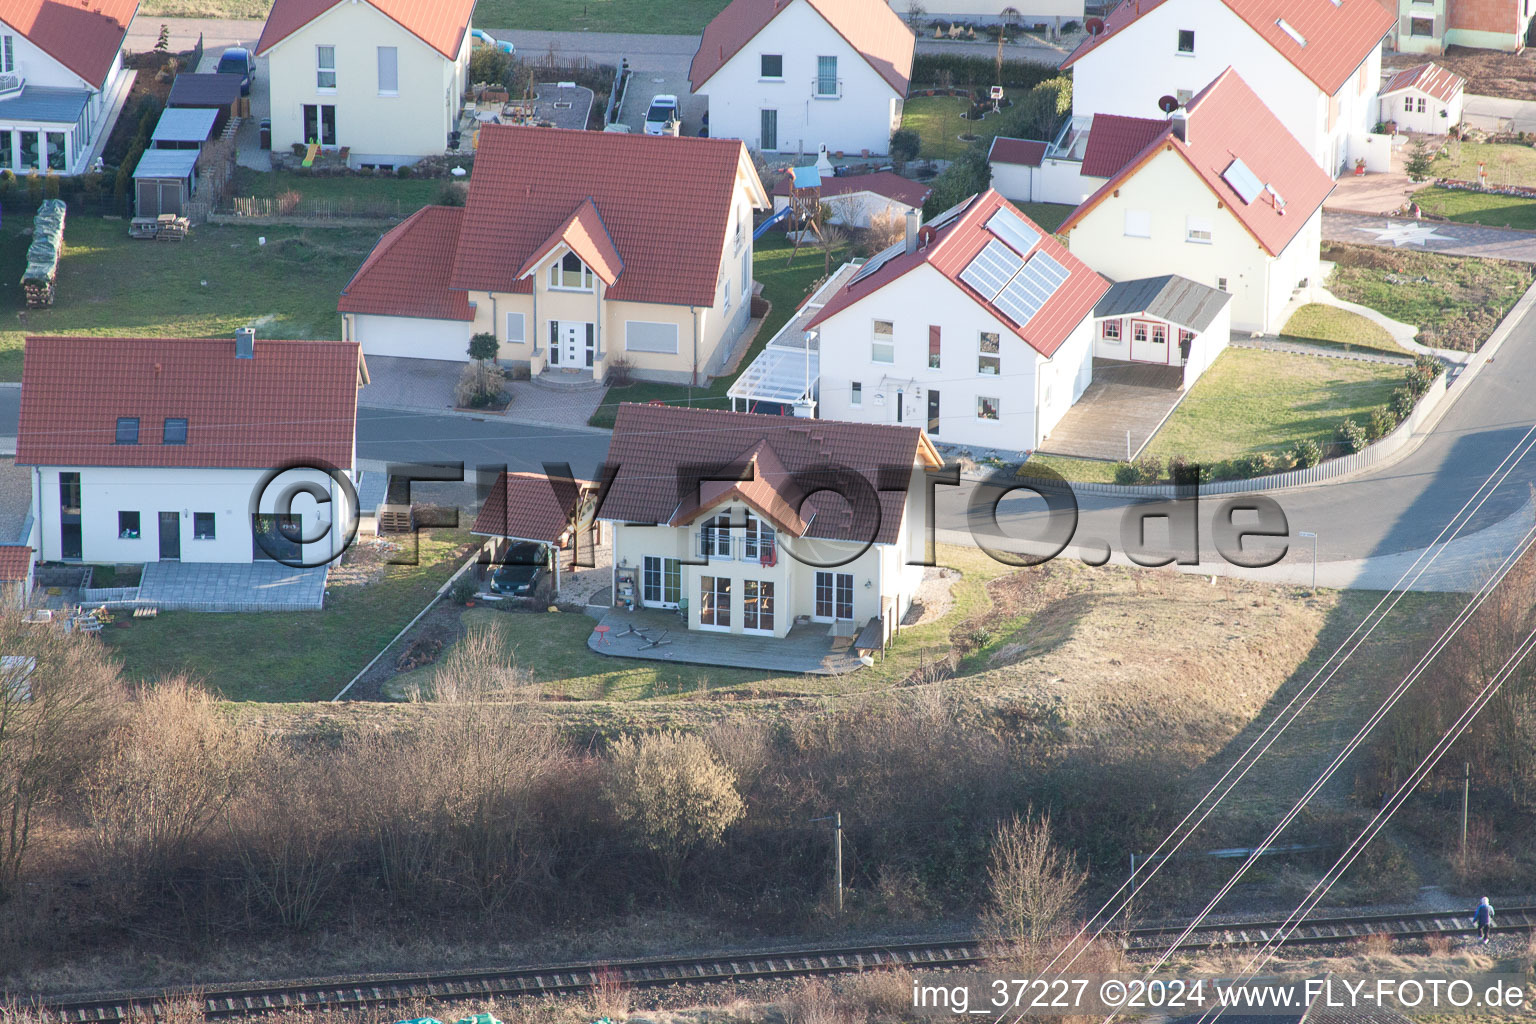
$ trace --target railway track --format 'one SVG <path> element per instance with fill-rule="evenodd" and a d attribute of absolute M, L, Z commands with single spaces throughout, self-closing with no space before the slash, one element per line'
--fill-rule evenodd
<path fill-rule="evenodd" d="M 288 1009 L 339 1010 L 394 1006 L 419 1001 L 453 1001 L 581 993 L 600 985 L 636 989 L 673 985 L 794 978 L 881 968 L 930 970 L 977 966 L 986 960 L 985 944 L 978 938 L 875 945 L 742 953 L 700 958 L 656 958 L 489 971 L 408 974 L 209 989 L 199 992 L 207 1019 L 232 1019 Z M 1286 941 L 1288 945 L 1347 942 L 1378 934 L 1397 939 L 1470 933 L 1467 914 L 1410 914 L 1322 918 L 1306 922 Z M 47 1001 L 41 1007 L 53 1020 L 75 1024 L 111 1024 L 160 1014 L 164 1003 L 190 995 L 184 990 L 165 994 L 132 994 L 76 1001 Z M 1281 921 L 1203 925 L 1178 944 L 1182 950 L 1265 943 L 1283 926 Z M 1162 950 L 1175 941 L 1182 926 L 1132 928 L 1121 937 L 1129 952 Z M 1536 906 L 1500 909 L 1497 920 L 1500 931 L 1536 930 Z"/>

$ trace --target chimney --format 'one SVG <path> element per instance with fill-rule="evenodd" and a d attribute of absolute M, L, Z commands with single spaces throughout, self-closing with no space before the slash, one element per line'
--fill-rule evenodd
<path fill-rule="evenodd" d="M 1183 105 L 1172 112 L 1171 119 L 1172 129 L 1175 135 L 1184 143 L 1189 144 L 1188 111 Z"/>
<path fill-rule="evenodd" d="M 255 328 L 239 328 L 235 333 L 235 354 L 237 359 L 254 359 Z"/>
<path fill-rule="evenodd" d="M 913 209 L 908 211 L 906 215 L 905 238 L 905 253 L 912 253 L 917 250 L 919 230 L 921 221 L 921 210 Z"/>

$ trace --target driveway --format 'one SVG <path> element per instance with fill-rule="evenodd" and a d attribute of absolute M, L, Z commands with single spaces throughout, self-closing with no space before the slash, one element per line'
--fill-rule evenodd
<path fill-rule="evenodd" d="M 1044 454 L 1115 461 L 1136 458 L 1186 394 L 1182 389 L 1182 368 L 1095 359 L 1092 384 L 1053 429 L 1040 449 Z"/>
<path fill-rule="evenodd" d="M 1536 263 L 1536 233 L 1472 225 L 1325 211 L 1322 224 L 1323 238 L 1328 241 L 1385 246 L 1532 263 Z"/>
<path fill-rule="evenodd" d="M 372 356 L 367 359 L 370 382 L 360 393 L 360 404 L 366 407 L 441 413 L 456 411 L 454 396 L 455 386 L 466 364 L 458 361 Z M 561 390 L 514 379 L 506 383 L 513 400 L 504 415 L 479 411 L 461 414 L 482 418 L 491 417 L 514 423 L 583 428 L 606 394 L 606 387 L 583 390 Z"/>

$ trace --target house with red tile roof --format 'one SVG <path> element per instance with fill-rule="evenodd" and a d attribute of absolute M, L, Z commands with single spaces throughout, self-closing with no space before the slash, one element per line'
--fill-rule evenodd
<path fill-rule="evenodd" d="M 23 175 L 29 171 L 81 174 L 97 159 L 132 85 L 135 73 L 123 69 L 121 52 L 126 33 L 138 10 L 138 0 L 93 0 L 89 4 L 65 0 L 0 0 L 0 165 Z"/>
<path fill-rule="evenodd" d="M 940 468 L 943 460 L 917 427 L 763 415 L 661 405 L 620 405 L 607 460 L 613 474 L 596 514 L 613 527 L 613 600 L 618 608 L 677 609 L 686 629 L 783 638 L 800 623 L 824 636 L 831 630 L 848 636 L 873 622 L 874 648 L 892 635 L 920 585 L 927 536 L 925 471 Z"/>
<path fill-rule="evenodd" d="M 768 198 L 745 147 L 740 141 L 492 125 L 483 129 L 465 207 L 458 210 L 430 207 L 387 233 L 342 293 L 345 337 L 358 341 L 366 354 L 466 360 L 470 336 L 490 332 L 501 341 L 501 361 L 560 381 L 601 381 L 610 365 L 622 360 L 638 378 L 685 383 L 706 381 L 732 362 L 750 319 L 753 209 L 767 208 Z"/>
<path fill-rule="evenodd" d="M 1008 138 L 995 139 L 988 156 L 993 170 L 993 186 L 1012 201 L 1061 203 L 1075 205 L 1098 189 L 1163 129 L 1166 119 L 1131 117 L 1114 114 L 1096 114 L 1083 123 L 1069 122 L 1054 143 Z"/>
<path fill-rule="evenodd" d="M 1450 128 L 1462 122 L 1466 79 L 1431 62 L 1398 71 L 1383 87 L 1380 94 L 1380 119 L 1395 123 L 1399 131 L 1418 132 L 1429 134 L 1446 134 Z"/>
<path fill-rule="evenodd" d="M 198 562 L 244 563 L 266 558 L 319 566 L 343 551 L 355 516 L 355 424 L 358 390 L 368 379 L 358 346 L 353 342 L 255 339 L 254 332 L 242 331 L 236 338 L 208 339 L 29 337 L 25 343 L 16 463 L 32 473 L 32 542 L 40 560 L 95 563 Z M 296 488 L 302 490 L 287 503 L 282 495 Z"/>
<path fill-rule="evenodd" d="M 932 189 L 927 186 L 889 171 L 880 171 L 864 174 L 837 176 L 820 175 L 819 195 L 832 211 L 828 224 L 868 228 L 876 218 L 893 218 L 899 226 L 909 211 L 921 208 Z M 774 211 L 778 212 L 788 206 L 793 185 L 792 175 L 782 176 L 773 189 Z"/>
<path fill-rule="evenodd" d="M 709 131 L 716 138 L 735 138 L 764 153 L 816 153 L 823 144 L 833 153 L 887 154 L 890 134 L 899 127 L 910 80 L 915 44 L 914 34 L 885 0 L 732 0 L 707 26 L 688 72 L 692 91 L 709 99 Z"/>
<path fill-rule="evenodd" d="M 1525 49 L 1532 20 L 1536 17 L 1536 7 L 1522 0 L 1394 0 L 1391 7 L 1398 17 L 1393 33 L 1394 48 L 1400 53 L 1434 55 L 1443 54 L 1446 47 L 1454 45 L 1519 53 Z"/>
<path fill-rule="evenodd" d="M 996 192 L 989 189 L 918 228 L 915 215 L 904 241 L 871 258 L 829 297 L 804 328 L 814 333 L 819 357 L 819 415 L 829 419 L 916 426 L 938 443 L 1026 452 L 1037 447 L 1092 381 L 1092 310 L 1111 284 Z"/>
<path fill-rule="evenodd" d="M 467 85 L 474 0 L 274 0 L 255 50 L 268 61 L 273 149 L 283 151 L 296 144 L 318 143 L 325 150 L 348 150 L 348 164 L 392 168 L 445 152 L 458 122 Z"/>
<path fill-rule="evenodd" d="M 1123 0 L 1104 18 L 1089 21 L 1090 35 L 1062 62 L 1073 74 L 1073 117 L 1063 134 L 1091 135 L 1091 120 L 1105 114 L 1157 119 L 1191 98 L 1229 66 L 1235 69 L 1315 162 L 1333 177 L 1353 169 L 1356 158 L 1387 159 L 1386 149 L 1369 141 L 1376 121 L 1382 42 L 1393 27 L 1394 17 L 1378 0 Z"/>
<path fill-rule="evenodd" d="M 26 605 L 33 587 L 34 571 L 33 548 L 24 544 L 0 544 L 0 607 L 21 607 Z"/>
<path fill-rule="evenodd" d="M 1062 225 L 1072 253 L 1114 280 L 1131 280 L 1171 273 L 1230 293 L 1233 329 L 1275 333 L 1283 310 L 1295 290 L 1317 277 L 1321 234 L 1321 208 L 1334 183 L 1237 72 L 1229 68 L 1164 124 L 1164 130 L 1102 187 L 1073 211 Z"/>

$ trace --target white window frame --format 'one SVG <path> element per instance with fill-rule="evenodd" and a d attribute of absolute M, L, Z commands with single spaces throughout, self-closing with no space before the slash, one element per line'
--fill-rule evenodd
<path fill-rule="evenodd" d="M 982 376 L 995 377 L 1001 377 L 1001 332 L 979 332 L 978 339 L 977 373 Z M 987 351 L 988 339 L 996 350 L 991 352 Z M 988 370 L 989 361 L 992 368 Z"/>
<path fill-rule="evenodd" d="M 549 266 L 548 287 L 552 290 L 578 292 L 591 292 L 594 288 L 595 276 L 590 268 L 574 252 L 567 250 Z M 574 258 L 580 265 L 579 271 L 566 271 L 563 265 L 567 257 Z M 570 275 L 575 275 L 580 284 L 571 284 L 567 281 Z"/>
<path fill-rule="evenodd" d="M 1195 30 L 1191 29 L 1178 29 L 1176 36 L 1176 54 L 1180 56 L 1191 57 L 1195 56 L 1196 52 L 1196 43 Z M 1182 36 L 1186 31 L 1190 37 L 1190 45 L 1188 49 L 1182 48 Z"/>
<path fill-rule="evenodd" d="M 316 92 L 330 94 L 337 92 L 338 74 L 336 64 L 336 47 L 332 44 L 316 44 Z M 322 62 L 326 52 L 329 51 L 330 64 L 328 66 Z M 328 73 L 331 81 L 326 85 L 324 78 Z"/>
<path fill-rule="evenodd" d="M 858 381 L 852 381 L 850 388 L 850 406 L 853 408 L 862 408 L 863 404 L 863 395 L 862 382 Z"/>
<path fill-rule="evenodd" d="M 1110 344 L 1118 345 L 1123 343 L 1122 328 L 1122 321 L 1119 317 L 1102 320 L 1100 326 L 1100 340 Z M 1113 326 L 1113 334 L 1109 333 Z"/>
<path fill-rule="evenodd" d="M 524 313 L 518 312 L 507 312 L 505 319 L 505 339 L 507 344 L 526 344 L 526 317 Z M 517 327 L 515 334 L 513 330 L 514 317 L 516 321 Z"/>
<path fill-rule="evenodd" d="M 731 279 L 728 277 L 723 280 L 723 289 L 722 312 L 727 312 L 731 309 L 732 298 Z"/>
<path fill-rule="evenodd" d="M 8 33 L 3 36 L 3 53 L 0 53 L 0 71 L 10 73 L 15 71 L 15 56 L 14 35 Z"/>
<path fill-rule="evenodd" d="M 981 422 L 1001 422 L 1001 401 L 999 397 L 978 395 L 976 406 L 976 419 Z M 991 403 L 994 415 L 990 416 L 985 415 L 985 403 Z"/>
<path fill-rule="evenodd" d="M 1186 215 L 1186 242 L 1196 244 L 1213 244 L 1213 225 L 1211 221 L 1201 218 Z"/>
<path fill-rule="evenodd" d="M 399 96 L 399 51 L 397 46 L 377 46 L 378 95 L 388 97 Z M 393 88 L 385 88 L 384 59 L 386 51 L 393 54 Z"/>
<path fill-rule="evenodd" d="M 882 365 L 893 365 L 895 361 L 895 350 L 894 321 L 876 319 L 872 322 L 871 345 L 871 362 Z M 888 358 L 881 357 L 888 349 Z M 882 331 L 882 325 L 889 329 Z"/>
<path fill-rule="evenodd" d="M 731 518 L 730 513 L 726 512 L 712 517 L 702 523 L 698 534 L 696 550 L 699 557 L 709 560 L 733 560 L 732 538 L 730 526 Z"/>
<path fill-rule="evenodd" d="M 784 81 L 784 56 L 782 53 L 776 54 L 764 53 L 760 53 L 759 58 L 759 80 L 767 82 L 780 82 Z M 763 60 L 769 57 L 778 57 L 779 61 L 779 74 L 776 76 L 767 75 L 763 69 Z"/>

